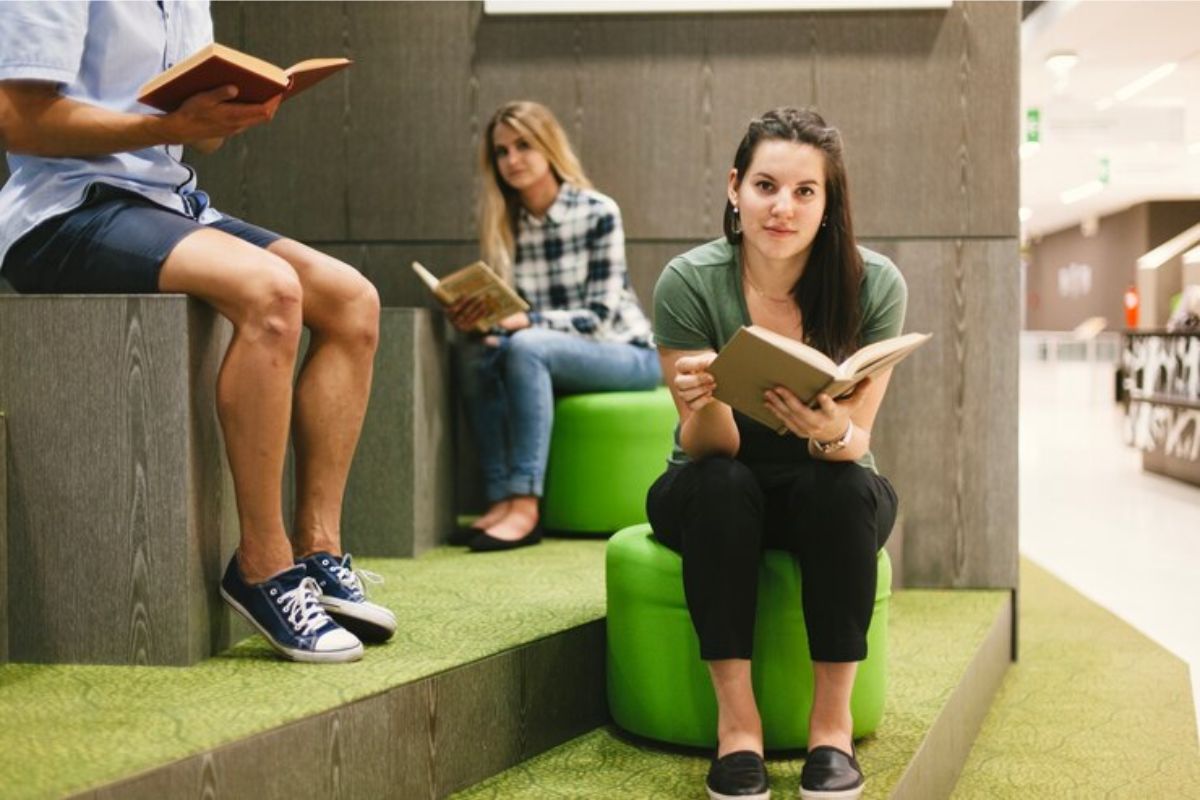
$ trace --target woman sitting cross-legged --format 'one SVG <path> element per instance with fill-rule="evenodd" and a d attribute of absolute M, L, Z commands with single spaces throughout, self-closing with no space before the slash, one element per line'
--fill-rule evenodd
<path fill-rule="evenodd" d="M 869 448 L 871 430 L 889 381 L 890 370 L 860 385 L 852 396 L 836 400 L 822 394 L 810 409 L 783 386 L 766 391 L 761 401 L 788 430 L 784 437 L 715 399 L 710 363 L 741 325 L 756 324 L 804 342 L 840 361 L 862 345 L 900 333 L 906 306 L 906 286 L 897 268 L 886 258 L 855 245 L 840 134 L 813 111 L 780 108 L 753 121 L 738 148 L 728 181 L 724 237 L 680 255 L 667 265 L 655 290 L 655 334 L 661 361 L 680 416 L 676 449 L 668 469 L 649 490 L 647 509 L 657 539 L 682 554 L 685 595 L 718 702 L 718 750 L 706 780 L 710 798 L 767 798 L 769 791 L 764 761 L 762 726 L 750 679 L 761 550 L 768 547 L 793 552 L 801 570 L 803 607 L 814 671 L 815 695 L 809 724 L 808 755 L 801 779 L 801 798 L 858 798 L 865 783 L 853 749 L 850 701 L 858 661 L 864 659 L 876 584 L 876 558 L 894 523 L 898 501 L 889 482 L 876 472 Z"/>
<path fill-rule="evenodd" d="M 465 336 L 458 353 L 460 383 L 483 473 L 488 510 L 473 523 L 469 545 L 475 551 L 502 550 L 540 541 L 538 500 L 542 494 L 556 394 L 651 389 L 661 383 L 661 371 L 651 340 L 650 325 L 631 289 L 627 273 L 620 211 L 615 202 L 592 188 L 556 119 L 548 109 L 532 101 L 507 103 L 496 112 L 486 127 L 481 156 L 482 183 L 481 244 L 485 259 L 516 288 L 532 309 L 501 320 L 499 329 L 482 336 L 470 334 L 484 310 L 468 301 L 449 308 L 451 321 Z"/>

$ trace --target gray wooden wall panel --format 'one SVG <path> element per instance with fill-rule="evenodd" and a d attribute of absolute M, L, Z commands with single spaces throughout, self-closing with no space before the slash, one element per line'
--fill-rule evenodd
<path fill-rule="evenodd" d="M 1016 4 L 958 3 L 946 11 L 814 15 L 816 49 L 815 102 L 830 122 L 845 134 L 857 233 L 861 236 L 1012 236 L 1017 234 L 1015 150 L 1018 46 Z"/>
<path fill-rule="evenodd" d="M 1014 239 L 957 241 L 945 240 L 867 242 L 869 246 L 893 258 L 905 276 L 910 290 L 906 330 L 934 333 L 934 339 L 896 370 L 872 437 L 880 469 L 897 486 L 905 528 L 904 579 L 912 586 L 1015 587 L 1017 578 L 1017 390 L 1018 370 L 1016 295 L 1017 245 Z"/>
<path fill-rule="evenodd" d="M 247 216 L 255 223 L 297 239 L 336 240 L 349 238 L 349 198 L 353 184 L 349 152 L 350 86 L 357 64 L 288 102 L 270 124 L 255 127 L 241 137 L 250 155 L 243 177 Z M 244 18 L 244 49 L 283 67 L 307 58 L 349 55 L 347 43 L 348 9 L 344 3 L 263 4 L 250 2 L 240 8 Z"/>
<path fill-rule="evenodd" d="M 8 662 L 8 568 L 9 564 L 7 534 L 8 499 L 7 490 L 7 445 L 6 416 L 0 411 L 0 664 Z"/>
<path fill-rule="evenodd" d="M 475 127 L 470 69 L 475 11 L 469 3 L 356 3 L 350 5 L 350 56 L 356 60 L 350 80 L 351 114 L 349 172 L 353 188 L 349 201 L 351 239 L 463 239 L 471 237 L 474 226 L 474 155 Z"/>
<path fill-rule="evenodd" d="M 704 138 L 701 130 L 704 70 L 702 57 L 705 29 L 704 19 L 689 15 L 681 17 L 595 18 L 583 26 L 582 52 L 587 60 L 580 91 L 587 167 L 600 190 L 610 194 L 620 203 L 629 235 L 648 238 L 693 235 L 703 226 L 706 209 L 702 167 L 705 157 Z"/>
<path fill-rule="evenodd" d="M 477 137 L 481 136 L 488 120 L 501 104 L 515 100 L 534 100 L 548 106 L 564 126 L 586 169 L 592 168 L 586 150 L 590 122 L 581 101 L 581 82 L 585 68 L 582 38 L 583 22 L 578 18 L 527 16 L 482 16 L 481 7 L 477 6 L 478 22 L 471 79 L 478 84 L 475 110 L 478 120 Z"/>
<path fill-rule="evenodd" d="M 220 335 L 211 312 L 193 313 L 194 304 L 181 297 L 105 298 L 0 296 L 0 404 L 8 415 L 10 595 L 21 598 L 22 614 L 10 622 L 11 657 L 25 661 L 186 664 L 211 654 L 219 608 L 215 580 L 220 568 L 221 495 L 198 484 L 195 468 L 217 469 L 215 414 L 196 414 L 191 370 L 200 363 L 210 372 L 194 376 L 198 382 L 214 381 L 216 360 L 202 356 Z M 100 579 L 104 588 L 83 598 L 78 587 L 95 586 Z"/>

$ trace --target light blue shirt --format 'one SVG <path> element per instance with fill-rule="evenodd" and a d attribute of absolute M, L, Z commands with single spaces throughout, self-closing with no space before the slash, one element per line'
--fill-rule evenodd
<path fill-rule="evenodd" d="M 212 24 L 207 0 L 143 0 L 103 1 L 93 2 L 0 2 L 0 78 L 56 82 L 63 96 L 115 111 L 147 114 L 159 112 L 135 100 L 142 84 L 212 41 Z M 165 207 L 195 217 L 194 207 L 203 209 L 197 220 L 206 224 L 220 219 L 220 214 L 207 206 L 207 197 L 196 191 L 196 172 L 182 161 L 183 146 L 166 145 L 130 152 L 87 158 L 52 158 L 7 154 L 11 177 L 0 192 L 0 264 L 11 245 L 39 223 L 81 205 L 88 185 L 99 182 L 134 191 Z"/>

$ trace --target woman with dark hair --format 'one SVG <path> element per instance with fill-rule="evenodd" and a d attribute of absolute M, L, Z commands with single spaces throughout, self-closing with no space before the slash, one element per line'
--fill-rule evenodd
<path fill-rule="evenodd" d="M 890 371 L 861 384 L 852 396 L 835 400 L 823 394 L 810 409 L 783 386 L 765 392 L 763 403 L 789 431 L 783 437 L 715 399 L 709 364 L 741 325 L 756 324 L 804 342 L 839 360 L 866 344 L 900 334 L 908 296 L 902 275 L 887 258 L 855 245 L 840 134 L 813 111 L 781 107 L 753 121 L 738 148 L 728 180 L 723 237 L 678 256 L 667 265 L 655 288 L 655 333 L 664 374 L 680 416 L 672 462 L 648 492 L 648 514 L 658 540 L 682 554 L 685 595 L 718 702 L 718 749 L 706 782 L 710 798 L 768 798 L 761 722 L 750 681 L 759 559 L 765 547 L 789 550 L 798 559 L 815 688 L 800 795 L 807 800 L 860 797 L 864 780 L 853 749 L 850 699 L 858 661 L 864 659 L 876 583 L 876 559 L 894 523 L 897 499 L 888 481 L 877 473 L 870 451 L 870 432 L 888 384 Z"/>

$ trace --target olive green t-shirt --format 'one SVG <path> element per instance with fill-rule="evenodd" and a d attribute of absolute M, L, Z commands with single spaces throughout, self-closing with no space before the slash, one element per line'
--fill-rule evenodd
<path fill-rule="evenodd" d="M 684 350 L 720 350 L 741 326 L 752 324 L 743 292 L 739 249 L 722 238 L 697 247 L 671 260 L 658 279 L 654 293 L 654 331 L 656 344 L 662 348 Z M 865 268 L 859 297 L 862 310 L 859 347 L 901 334 L 907 303 L 907 287 L 899 270 L 887 257 L 860 247 Z M 688 458 L 680 446 L 677 426 L 671 463 L 686 463 Z M 869 451 L 857 463 L 875 470 L 873 457 Z"/>

